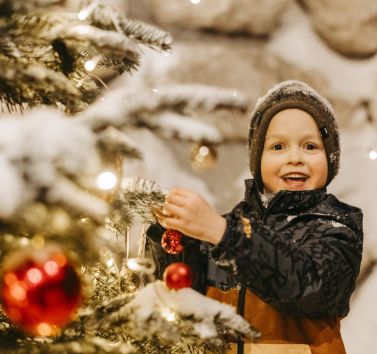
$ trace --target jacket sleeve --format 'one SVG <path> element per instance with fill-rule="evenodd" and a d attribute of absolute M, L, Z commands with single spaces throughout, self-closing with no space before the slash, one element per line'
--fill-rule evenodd
<path fill-rule="evenodd" d="M 323 218 L 314 216 L 305 221 L 305 236 L 295 240 L 292 233 L 292 227 L 277 231 L 264 224 L 260 221 L 248 218 L 252 229 L 251 235 L 245 228 L 245 218 L 241 213 L 241 208 L 236 208 L 233 212 L 227 215 L 227 227 L 221 242 L 216 246 L 212 247 L 210 251 L 218 266 L 231 272 L 240 283 L 244 285 L 278 310 L 293 315 L 303 315 L 311 317 L 336 316 L 344 317 L 349 312 L 349 299 L 355 287 L 355 282 L 359 272 L 362 248 L 362 228 L 353 228 L 344 224 Z M 351 217 L 357 220 L 361 224 L 362 215 L 360 211 L 354 213 Z M 299 217 L 294 222 L 300 222 Z"/>
<path fill-rule="evenodd" d="M 202 247 L 202 242 L 186 236 L 181 237 L 184 250 L 181 254 L 169 254 L 161 247 L 161 239 L 166 229 L 158 224 L 154 224 L 149 227 L 147 231 L 147 239 L 146 248 L 147 256 L 154 260 L 156 267 L 155 276 L 159 279 L 163 279 L 163 274 L 166 267 L 170 264 L 176 262 L 184 262 L 190 267 L 193 277 L 193 283 L 192 288 L 204 294 L 206 290 L 207 262 L 207 257 L 206 248 Z"/>

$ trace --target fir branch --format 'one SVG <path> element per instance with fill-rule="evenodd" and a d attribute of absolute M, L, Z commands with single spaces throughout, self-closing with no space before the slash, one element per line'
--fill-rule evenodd
<path fill-rule="evenodd" d="M 98 153 L 95 136 L 87 126 L 76 120 L 69 120 L 60 113 L 52 110 L 35 110 L 25 119 L 15 117 L 3 118 L 0 122 L 0 164 L 2 171 L 1 182 L 9 187 L 0 191 L 0 218 L 6 218 L 11 217 L 30 204 L 41 202 L 50 205 L 58 205 L 65 206 L 73 215 L 82 214 L 93 217 L 98 220 L 103 219 L 108 210 L 107 203 L 87 190 L 94 187 L 94 176 L 98 175 L 101 170 L 101 163 Z"/>
<path fill-rule="evenodd" d="M 81 24 L 69 27 L 56 28 L 61 38 L 74 40 L 78 41 L 87 42 L 89 46 L 93 46 L 102 53 L 103 50 L 104 55 L 112 53 L 114 54 L 121 53 L 128 58 L 128 60 L 137 64 L 139 60 L 139 56 L 135 44 L 129 39 L 123 35 L 116 32 L 112 32 L 99 29 L 89 25 Z"/>
<path fill-rule="evenodd" d="M 15 44 L 11 39 L 10 37 L 3 36 L 1 37 L 0 38 L 0 53 L 3 55 L 7 57 L 11 57 L 18 58 L 21 56 L 21 52 L 20 52 Z"/>
<path fill-rule="evenodd" d="M 100 326 L 104 328 L 115 328 L 126 333 L 133 338 L 139 338 L 139 340 L 152 340 L 157 337 L 160 343 L 175 348 L 176 352 L 184 352 L 191 346 L 199 347 L 204 346 L 225 350 L 226 346 L 224 336 L 231 337 L 246 337 L 250 340 L 258 339 L 258 333 L 250 328 L 249 324 L 241 317 L 236 314 L 233 308 L 199 294 L 189 288 L 173 291 L 168 290 L 162 282 L 158 281 L 148 285 L 130 302 L 101 322 Z"/>
<path fill-rule="evenodd" d="M 165 50 L 171 41 L 168 34 L 152 26 L 127 20 L 106 6 L 102 5 L 94 9 L 94 13 L 103 13 L 107 16 L 102 21 L 97 20 L 90 22 L 90 18 L 80 21 L 77 14 L 61 10 L 35 11 L 28 14 L 13 14 L 9 17 L 0 19 L 0 60 L 6 74 L 0 75 L 0 87 L 1 91 L 0 100 L 4 102 L 9 110 L 20 109 L 25 104 L 32 107 L 38 105 L 50 105 L 65 109 L 69 113 L 76 113 L 83 110 L 100 95 L 99 85 L 94 76 L 86 72 L 85 63 L 90 59 L 96 59 L 98 65 L 107 67 L 119 73 L 136 69 L 140 62 L 139 44 L 146 45 Z M 33 80 L 33 74 L 39 68 L 39 81 Z M 124 26 L 124 31 L 118 28 Z M 114 20 L 118 25 L 114 27 Z M 29 68 L 33 66 L 32 73 Z M 9 2 L 4 2 L 4 7 Z"/>
<path fill-rule="evenodd" d="M 74 112 L 82 110 L 85 107 L 81 101 L 81 93 L 71 82 L 71 81 L 62 74 L 56 72 L 36 63 L 24 63 L 21 61 L 13 61 L 0 55 L 0 64 L 3 69 L 0 73 L 0 101 L 15 107 L 26 103 L 31 107 L 42 104 L 56 106 L 60 103 L 66 107 L 68 111 Z"/>
<path fill-rule="evenodd" d="M 141 153 L 134 142 L 122 132 L 115 128 L 111 126 L 97 133 L 97 143 L 100 149 L 109 155 L 114 154 L 118 154 L 132 158 L 141 159 L 142 157 Z"/>
<path fill-rule="evenodd" d="M 162 191 L 156 182 L 149 180 L 138 178 L 129 178 L 123 180 L 120 191 L 118 193 L 112 205 L 112 212 L 113 216 L 111 218 L 114 222 L 114 216 L 120 213 L 121 215 L 124 210 L 131 210 L 133 214 L 138 214 L 142 219 L 144 223 L 156 223 L 157 219 L 154 215 L 152 208 L 158 208 L 162 207 L 165 198 L 166 192 Z M 115 218 L 118 220 L 122 220 L 122 216 Z"/>
<path fill-rule="evenodd" d="M 12 346 L 6 346 L 5 343 L 1 342 L 0 349 L 3 353 L 16 354 L 60 354 L 64 353 L 77 354 L 106 354 L 110 353 L 117 354 L 126 354 L 137 353 L 130 345 L 123 343 L 117 343 L 102 338 L 86 336 L 77 340 L 72 340 L 64 342 L 49 340 L 41 341 L 29 339 L 19 342 Z"/>
<path fill-rule="evenodd" d="M 138 42 L 156 49 L 160 49 L 166 51 L 171 51 L 172 39 L 170 34 L 156 27 L 143 22 L 124 18 L 119 13 L 116 9 L 104 6 L 101 4 L 94 8 L 89 18 L 90 23 L 100 28 L 108 30 L 121 30 L 126 36 L 135 40 Z"/>
<path fill-rule="evenodd" d="M 161 136 L 165 138 L 174 138 L 185 141 L 195 141 L 207 142 L 213 144 L 221 143 L 223 141 L 223 137 L 218 128 L 201 120 L 195 120 L 190 117 L 180 114 L 172 112 L 162 112 L 154 115 L 154 119 L 143 119 L 143 125 L 149 129 L 156 132 Z"/>
<path fill-rule="evenodd" d="M 177 137 L 183 140 L 196 141 L 205 141 L 216 144 L 225 140 L 225 133 L 216 127 L 222 122 L 198 122 L 199 116 L 207 118 L 217 112 L 227 112 L 232 118 L 236 115 L 245 114 L 249 105 L 247 98 L 238 91 L 222 89 L 204 85 L 175 85 L 149 90 L 145 89 L 132 91 L 126 91 L 119 89 L 106 97 L 103 102 L 99 102 L 88 109 L 85 113 L 83 119 L 91 125 L 93 130 L 98 131 L 109 125 L 122 129 L 129 127 L 139 127 L 143 126 L 156 131 L 164 136 Z M 186 119 L 178 122 L 181 117 Z M 193 121 L 191 127 L 189 120 Z"/>

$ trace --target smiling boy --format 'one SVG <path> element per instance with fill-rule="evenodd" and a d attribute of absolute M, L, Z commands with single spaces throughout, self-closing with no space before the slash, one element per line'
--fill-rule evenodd
<path fill-rule="evenodd" d="M 250 167 L 253 178 L 246 181 L 245 198 L 228 214 L 221 216 L 199 195 L 185 189 L 174 189 L 169 192 L 163 209 L 157 216 L 164 227 L 176 229 L 188 236 L 183 256 L 167 256 L 155 248 L 158 270 L 162 274 L 164 266 L 172 261 L 183 260 L 192 267 L 195 281 L 194 287 L 212 297 L 237 306 L 237 310 L 256 328 L 262 332 L 262 343 L 294 343 L 309 344 L 313 354 L 346 354 L 340 332 L 340 320 L 348 314 L 350 297 L 354 290 L 360 267 L 363 235 L 361 210 L 341 202 L 325 190 L 339 170 L 339 136 L 331 104 L 310 87 L 299 81 L 285 81 L 274 87 L 258 101 L 252 115 L 249 137 Z M 151 226 L 148 235 L 154 241 L 158 240 L 163 230 Z"/>
<path fill-rule="evenodd" d="M 293 191 L 318 189 L 324 187 L 326 183 L 328 173 L 326 151 L 318 128 L 313 118 L 307 113 L 298 109 L 288 109 L 278 112 L 271 121 L 267 130 L 261 162 L 261 174 L 264 187 L 264 193 L 275 193 L 281 190 L 289 190 Z"/>

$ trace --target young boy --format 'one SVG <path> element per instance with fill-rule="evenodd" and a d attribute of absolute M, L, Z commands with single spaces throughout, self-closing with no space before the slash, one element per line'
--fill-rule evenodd
<path fill-rule="evenodd" d="M 195 193 L 184 189 L 174 189 L 169 192 L 162 212 L 156 214 L 164 228 L 176 229 L 187 235 L 184 254 L 178 256 L 166 255 L 157 242 L 153 245 L 160 275 L 168 263 L 181 260 L 189 264 L 194 272 L 194 288 L 224 302 L 237 306 L 237 311 L 262 333 L 262 343 L 300 343 L 309 345 L 313 354 L 343 354 L 345 351 L 340 332 L 340 321 L 349 312 L 349 302 L 359 271 L 362 249 L 362 211 L 339 201 L 325 190 L 338 171 L 339 163 L 339 136 L 332 108 L 328 102 L 309 86 L 299 81 L 285 81 L 274 87 L 258 102 L 252 115 L 249 139 L 250 167 L 253 179 L 247 180 L 245 198 L 228 214 L 221 216 L 203 199 Z M 159 240 L 164 229 L 157 224 L 148 229 L 148 235 L 153 241 Z"/>

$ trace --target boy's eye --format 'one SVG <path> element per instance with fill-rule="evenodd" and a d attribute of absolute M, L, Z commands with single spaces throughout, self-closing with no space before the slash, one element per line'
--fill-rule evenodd
<path fill-rule="evenodd" d="M 272 147 L 272 150 L 281 150 L 283 149 L 283 145 L 279 143 L 276 144 L 275 143 Z"/>
<path fill-rule="evenodd" d="M 314 150 L 318 148 L 319 147 L 315 144 L 313 143 L 309 143 L 305 145 L 306 149 L 309 150 Z"/>

